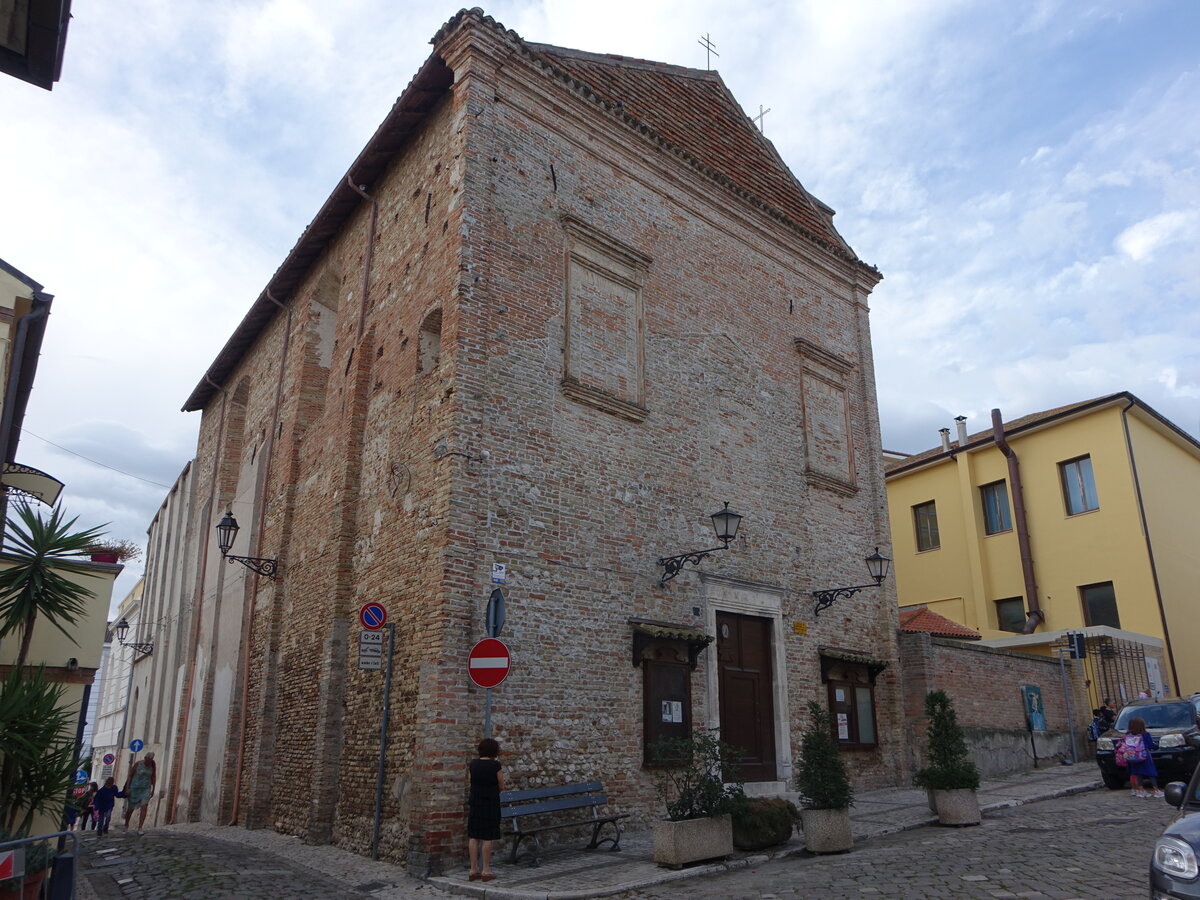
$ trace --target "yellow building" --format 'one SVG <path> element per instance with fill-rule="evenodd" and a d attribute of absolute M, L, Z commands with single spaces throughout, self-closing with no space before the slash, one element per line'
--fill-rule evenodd
<path fill-rule="evenodd" d="M 64 485 L 53 477 L 16 461 L 22 424 L 36 372 L 41 345 L 53 298 L 37 282 L 0 258 L 0 457 L 0 537 L 3 533 L 9 499 L 15 493 L 52 506 Z M 120 565 L 82 561 L 85 572 L 67 577 L 84 586 L 91 596 L 84 614 L 64 633 L 42 617 L 35 622 L 26 664 L 32 666 L 44 665 L 49 679 L 65 685 L 64 703 L 73 711 L 74 733 L 81 733 L 93 679 L 100 662 L 113 583 L 122 569 Z M 20 639 L 19 631 L 0 642 L 0 678 L 8 675 L 16 661 Z M 43 817 L 35 825 L 35 833 L 57 830 L 58 822 L 55 817 Z M 4 555 L 0 552 L 0 569 L 6 566 Z"/>
<path fill-rule="evenodd" d="M 1195 523 L 1200 504 L 1200 444 L 1130 393 L 1123 392 L 1002 422 L 996 409 L 986 430 L 971 434 L 960 416 L 956 441 L 943 428 L 941 446 L 919 454 L 885 459 L 897 591 L 901 608 L 921 605 L 983 634 L 985 644 L 1048 654 L 1065 643 L 1066 632 L 1084 632 L 1092 645 L 1144 647 L 1150 685 L 1167 693 L 1200 691 L 1200 657 L 1187 647 L 1197 628 L 1196 595 L 1200 587 L 1200 550 Z M 1141 690 L 1136 677 L 1120 676 L 1119 692 Z M 1166 672 L 1156 671 L 1160 645 Z M 1093 690 L 1109 693 L 1107 684 Z"/>

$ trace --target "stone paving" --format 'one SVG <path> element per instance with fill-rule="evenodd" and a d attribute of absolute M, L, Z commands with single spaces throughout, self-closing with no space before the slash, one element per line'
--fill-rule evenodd
<path fill-rule="evenodd" d="M 408 877 L 401 869 L 328 846 L 313 846 L 274 832 L 195 824 L 148 830 L 143 837 L 117 828 L 104 838 L 84 838 L 76 900 L 227 900 L 270 898 L 274 900 L 332 900 L 369 897 L 378 900 L 441 900 L 443 892 L 427 883 Z"/>
<path fill-rule="evenodd" d="M 691 895 L 697 900 L 733 897 L 789 897 L 819 892 L 823 900 L 857 897 L 1093 898 L 1129 892 L 1144 895 L 1150 846 L 1173 812 L 1161 801 L 1134 801 L 1127 793 L 1098 790 L 1094 766 L 1051 768 L 984 782 L 979 796 L 987 816 L 980 827 L 963 829 L 924 827 L 932 820 L 923 792 L 903 788 L 861 793 L 852 814 L 857 845 L 850 854 L 828 857 L 808 855 L 799 836 L 769 855 L 740 854 L 727 861 L 671 871 L 653 865 L 647 833 L 627 834 L 620 853 L 563 848 L 549 851 L 541 868 L 509 864 L 498 854 L 498 880 L 486 886 L 468 882 L 456 860 L 447 874 L 425 882 L 408 877 L 400 868 L 329 846 L 312 846 L 272 831 L 194 824 L 149 830 L 144 837 L 116 830 L 104 838 L 84 837 L 80 861 L 79 900 L 185 898 L 279 898 L 283 900 L 372 897 L 381 900 L 440 900 L 449 893 L 499 900 L 537 900 L 613 896 L 642 900 Z"/>
<path fill-rule="evenodd" d="M 1095 791 L 990 813 L 978 827 L 956 829 L 931 827 L 889 835 L 859 844 L 849 854 L 816 857 L 805 854 L 763 863 L 748 869 L 689 882 L 684 889 L 690 900 L 773 900 L 816 895 L 825 900 L 847 900 L 870 897 L 922 900 L 933 897 L 1080 900 L 1149 894 L 1147 871 L 1152 844 L 1174 812 L 1161 800 L 1134 800 L 1125 792 Z M 679 897 L 682 886 L 664 885 L 620 894 L 622 900 L 656 900 Z"/>

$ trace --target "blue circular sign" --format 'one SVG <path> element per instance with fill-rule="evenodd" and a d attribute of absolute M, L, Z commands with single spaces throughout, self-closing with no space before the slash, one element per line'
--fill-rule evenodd
<path fill-rule="evenodd" d="M 88 775 L 87 771 L 83 769 L 79 769 L 75 774 L 75 784 L 84 784 L 87 780 Z"/>
<path fill-rule="evenodd" d="M 387 617 L 386 609 L 379 602 L 368 602 L 361 607 L 360 612 L 360 621 L 364 628 L 371 630 L 376 630 L 382 627 L 386 623 Z"/>
<path fill-rule="evenodd" d="M 139 752 L 143 749 L 144 745 L 143 741 L 139 739 L 134 739 L 130 744 L 130 750 L 135 753 Z"/>

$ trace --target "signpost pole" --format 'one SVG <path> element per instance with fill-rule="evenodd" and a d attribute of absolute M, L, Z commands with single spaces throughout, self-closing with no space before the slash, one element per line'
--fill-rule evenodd
<path fill-rule="evenodd" d="M 1079 763 L 1076 739 L 1073 707 L 1065 662 L 1064 652 L 1060 647 L 1058 651 L 1060 673 L 1062 680 L 1067 717 L 1067 726 L 1071 741 L 1072 764 Z"/>
<path fill-rule="evenodd" d="M 378 860 L 384 786 L 387 737 L 390 709 L 390 690 L 392 678 L 394 645 L 394 623 L 387 623 L 386 627 L 388 635 L 387 657 L 383 698 L 383 708 L 380 731 L 380 747 L 378 764 L 372 842 L 372 860 Z"/>

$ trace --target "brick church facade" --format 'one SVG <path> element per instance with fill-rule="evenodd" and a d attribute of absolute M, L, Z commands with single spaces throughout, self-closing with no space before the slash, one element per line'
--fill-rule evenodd
<path fill-rule="evenodd" d="M 368 852 L 373 820 L 383 673 L 357 668 L 359 606 L 379 600 L 397 627 L 380 851 L 420 875 L 464 848 L 464 766 L 482 732 L 485 694 L 467 679 L 466 654 L 484 634 L 493 563 L 504 565 L 511 675 L 493 694 L 493 727 L 512 788 L 600 778 L 615 803 L 642 823 L 658 813 L 647 746 L 651 737 L 706 726 L 746 751 L 746 778 L 755 792 L 787 791 L 809 699 L 835 704 L 844 751 L 860 787 L 897 783 L 903 778 L 896 603 L 889 581 L 813 616 L 811 590 L 867 581 L 862 561 L 888 534 L 866 300 L 880 274 L 858 259 L 832 226 L 833 212 L 805 191 L 713 72 L 532 44 L 475 10 L 457 13 L 433 38 L 433 52 L 260 295 L 184 406 L 202 413 L 187 538 L 189 625 L 178 669 L 162 687 L 177 698 L 172 740 L 159 748 L 170 820 L 236 821 Z M 745 518 L 735 541 L 663 584 L 658 558 L 715 546 L 708 515 L 727 503 Z M 228 508 L 243 527 L 232 554 L 279 558 L 274 580 L 221 560 L 213 527 Z"/>

